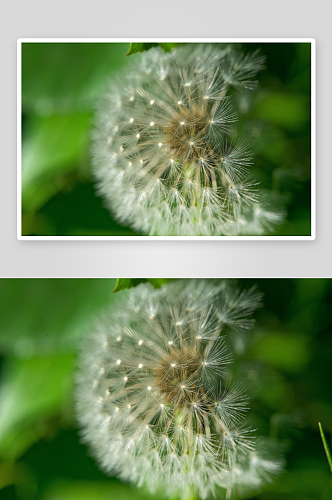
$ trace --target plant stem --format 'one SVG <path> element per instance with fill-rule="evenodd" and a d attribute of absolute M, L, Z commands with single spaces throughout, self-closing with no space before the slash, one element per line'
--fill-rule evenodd
<path fill-rule="evenodd" d="M 331 453 L 328 446 L 324 433 L 323 429 L 320 422 L 318 423 L 321 436 L 323 443 L 323 444 L 327 458 L 331 471 L 332 473 L 332 458 Z"/>

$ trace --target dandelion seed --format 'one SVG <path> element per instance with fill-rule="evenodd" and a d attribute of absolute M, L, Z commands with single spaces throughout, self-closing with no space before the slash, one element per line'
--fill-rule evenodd
<path fill-rule="evenodd" d="M 238 489 L 245 493 L 256 489 L 280 470 L 280 463 L 272 459 L 254 443 L 251 430 L 244 426 L 244 419 L 248 406 L 245 391 L 238 382 L 231 384 L 225 376 L 224 367 L 230 363 L 230 357 L 220 332 L 225 322 L 231 324 L 237 332 L 243 325 L 252 326 L 252 321 L 248 318 L 259 305 L 259 295 L 255 291 L 237 292 L 226 281 L 180 280 L 168 284 L 157 290 L 146 284 L 130 289 L 126 299 L 117 305 L 117 311 L 101 320 L 82 352 L 80 367 L 77 377 L 77 408 L 84 439 L 91 447 L 95 456 L 105 471 L 122 479 L 147 488 L 150 492 L 162 491 L 167 497 L 188 500 L 194 495 L 203 499 L 215 495 L 222 487 L 226 493 Z M 115 363 L 126 368 L 130 374 L 123 376 L 122 368 L 109 364 L 115 353 L 120 357 Z M 95 386 L 96 367 L 107 366 Z M 122 342 L 118 343 L 117 329 L 119 324 L 123 327 Z M 155 311 L 153 321 L 146 314 L 147 309 Z M 174 319 L 181 316 L 181 328 L 176 326 Z M 139 348 L 140 343 L 144 332 L 144 349 Z M 99 348 L 104 345 L 106 335 L 108 348 Z M 197 343 L 198 331 L 202 340 Z M 164 348 L 172 343 L 172 349 Z M 137 363 L 138 351 L 141 361 Z"/>
<path fill-rule="evenodd" d="M 128 71 L 119 82 L 113 84 L 99 111 L 94 136 L 94 170 L 100 193 L 105 197 L 110 208 L 120 221 L 148 234 L 175 235 L 217 235 L 264 234 L 281 221 L 281 213 L 266 208 L 264 198 L 260 199 L 255 183 L 248 182 L 251 157 L 249 150 L 243 141 L 229 141 L 227 137 L 236 118 L 231 106 L 231 99 L 225 95 L 230 86 L 250 91 L 257 83 L 252 79 L 263 66 L 263 58 L 256 52 L 244 56 L 231 45 L 221 48 L 213 44 L 186 44 L 166 54 L 158 49 L 152 49 L 141 54 L 128 67 Z M 134 100 L 124 96 L 126 83 L 131 83 L 134 78 L 139 83 Z M 163 191 L 157 196 L 153 186 L 155 178 L 163 178 Z M 245 188 L 245 195 L 236 193 L 228 187 L 232 184 L 241 183 Z M 175 186 L 179 193 L 178 201 L 171 195 Z M 205 198 L 206 188 L 213 192 L 213 197 Z M 118 157 L 113 156 L 120 146 L 124 148 Z M 155 144 L 162 148 L 156 156 Z M 168 166 L 176 162 L 176 171 Z M 141 201 L 143 191 L 145 198 L 144 206 Z M 113 104 L 123 102 L 121 108 Z M 129 139 L 135 136 L 140 142 Z M 112 144 L 107 142 L 107 138 L 112 138 Z M 125 170 L 127 175 L 118 175 Z M 146 101 L 150 104 L 147 111 Z"/>

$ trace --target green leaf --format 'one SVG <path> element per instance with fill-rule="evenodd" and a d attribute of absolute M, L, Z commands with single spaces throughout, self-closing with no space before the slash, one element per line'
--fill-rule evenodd
<path fill-rule="evenodd" d="M 174 48 L 182 44 L 180 43 L 159 43 L 158 45 L 162 47 L 164 51 L 165 52 L 169 52 Z"/>
<path fill-rule="evenodd" d="M 158 46 L 158 43 L 130 43 L 129 49 L 125 56 L 128 56 L 137 53 L 145 51 L 155 46 Z"/>
<path fill-rule="evenodd" d="M 89 142 L 89 136 L 88 132 L 91 118 L 90 112 L 61 115 L 53 115 L 45 118 L 35 117 L 31 119 L 28 135 L 23 142 L 22 149 L 22 195 L 23 211 L 28 212 L 34 212 L 44 205 L 47 201 L 66 185 L 66 175 L 73 172 L 78 173 L 86 162 L 87 151 Z"/>
<path fill-rule="evenodd" d="M 143 279 L 122 278 L 121 278 L 118 278 L 116 284 L 115 289 L 114 287 L 113 293 L 126 289 L 128 289 L 136 286 L 140 284 L 140 283 L 147 282 L 147 279 L 143 278 Z"/>
<path fill-rule="evenodd" d="M 141 52 L 148 50 L 153 47 L 158 46 L 163 47 L 161 48 L 165 51 L 163 52 L 168 52 L 172 50 L 172 49 L 177 46 L 181 44 L 178 43 L 130 43 L 130 46 L 128 51 L 126 55 L 128 56 L 136 53 Z"/>
<path fill-rule="evenodd" d="M 75 356 L 71 354 L 57 354 L 52 356 L 42 357 L 33 357 L 26 359 L 10 358 L 5 366 L 0 393 L 1 407 L 0 432 L 0 458 L 7 460 L 13 460 L 22 454 L 34 441 L 38 440 L 47 428 L 42 425 L 45 420 L 60 414 L 61 410 L 69 396 L 72 384 L 72 373 Z"/>
<path fill-rule="evenodd" d="M 159 288 L 164 284 L 172 280 L 171 278 L 148 278 L 147 281 L 150 282 L 155 289 Z"/>
<path fill-rule="evenodd" d="M 131 288 L 136 286 L 144 282 L 150 282 L 154 288 L 158 288 L 160 287 L 165 283 L 169 281 L 169 279 L 167 278 L 144 278 L 140 279 L 126 278 L 118 278 L 117 281 L 116 285 L 113 291 L 113 292 L 117 292 L 122 290 Z"/>
<path fill-rule="evenodd" d="M 327 458 L 331 471 L 332 474 L 332 459 L 331 452 L 329 449 L 325 436 L 323 429 L 320 422 L 318 423 L 321 436 L 323 443 L 324 448 Z"/>

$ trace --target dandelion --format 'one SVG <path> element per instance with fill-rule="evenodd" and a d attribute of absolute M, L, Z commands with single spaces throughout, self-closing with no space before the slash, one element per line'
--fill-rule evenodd
<path fill-rule="evenodd" d="M 118 309 L 98 323 L 82 354 L 77 380 L 77 408 L 84 439 L 89 445 L 104 471 L 146 488 L 151 492 L 162 492 L 168 497 L 179 496 L 184 499 L 197 495 L 203 499 L 223 489 L 229 499 L 234 490 L 239 493 L 258 488 L 280 470 L 280 464 L 268 457 L 255 446 L 253 430 L 245 426 L 244 420 L 248 407 L 248 398 L 239 381 L 230 382 L 228 371 L 232 358 L 226 339 L 221 333 L 226 326 L 235 331 L 249 330 L 253 324 L 246 318 L 260 305 L 260 294 L 253 289 L 236 294 L 229 283 L 200 280 L 178 280 L 155 291 L 146 283 L 128 291 L 126 301 L 118 305 Z"/>
<path fill-rule="evenodd" d="M 259 196 L 258 184 L 249 177 L 252 158 L 248 145 L 242 140 L 231 140 L 229 136 L 232 126 L 237 119 L 227 92 L 230 87 L 250 91 L 257 85 L 253 78 L 263 66 L 264 58 L 256 52 L 245 55 L 237 52 L 233 45 L 187 44 L 166 54 L 158 47 L 136 56 L 122 78 L 112 84 L 98 111 L 93 138 L 93 163 L 99 191 L 119 221 L 151 235 L 219 235 L 264 234 L 280 221 L 281 215 L 267 209 Z"/>

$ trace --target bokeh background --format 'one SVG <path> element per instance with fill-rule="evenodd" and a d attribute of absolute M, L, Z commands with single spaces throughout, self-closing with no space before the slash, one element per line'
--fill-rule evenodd
<path fill-rule="evenodd" d="M 148 498 L 144 493 L 103 474 L 89 454 L 87 447 L 81 443 L 75 420 L 73 393 L 73 376 L 81 339 L 89 333 L 91 322 L 106 306 L 117 307 L 117 301 L 123 300 L 128 290 L 112 293 L 117 281 L 113 279 L 0 279 L 0 497 L 3 500 L 137 500 Z M 286 462 L 283 474 L 260 493 L 250 497 L 259 500 L 330 500 L 332 496 L 332 478 L 318 429 L 318 420 L 322 423 L 330 448 L 332 431 L 331 360 L 332 348 L 332 279 L 243 279 L 235 281 L 240 288 L 248 288 L 256 284 L 264 294 L 264 306 L 255 313 L 256 322 L 248 352 L 236 356 L 238 366 L 243 368 L 244 382 L 250 394 L 251 410 L 248 415 L 260 434 L 277 438 L 281 443 Z M 158 287 L 168 280 L 152 279 L 152 285 Z M 124 283 L 129 286 L 139 281 Z"/>
<path fill-rule="evenodd" d="M 139 234 L 129 228 L 119 225 L 104 206 L 103 200 L 96 196 L 93 179 L 91 175 L 89 143 L 92 120 L 97 101 L 115 72 L 126 64 L 129 44 L 122 43 L 22 43 L 22 235 L 29 236 L 134 236 Z M 249 43 L 242 46 L 245 51 L 252 51 L 258 48 L 266 57 L 266 69 L 258 76 L 259 85 L 256 91 L 248 95 L 234 92 L 232 102 L 239 114 L 239 121 L 234 132 L 250 144 L 254 157 L 252 177 L 261 183 L 261 189 L 274 190 L 279 194 L 288 215 L 284 222 L 273 235 L 311 235 L 310 218 L 310 128 L 311 124 L 310 101 L 310 80 L 311 72 L 310 43 Z M 140 57 L 135 53 L 129 57 Z"/>

